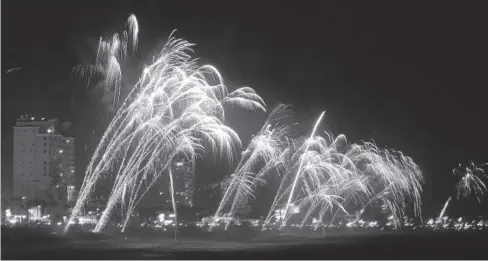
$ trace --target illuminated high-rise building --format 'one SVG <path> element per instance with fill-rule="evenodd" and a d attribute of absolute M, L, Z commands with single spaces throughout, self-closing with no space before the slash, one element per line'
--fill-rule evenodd
<path fill-rule="evenodd" d="M 75 155 L 75 138 L 67 137 L 65 131 L 69 128 L 69 124 L 58 124 L 57 119 L 51 119 L 23 116 L 18 118 L 14 130 L 13 155 L 13 194 L 14 198 L 21 198 L 29 200 L 41 200 L 48 201 L 54 199 L 60 202 L 70 203 L 68 201 L 74 201 Z"/>
<path fill-rule="evenodd" d="M 173 160 L 172 168 L 172 172 L 174 176 L 174 185 L 176 204 L 187 207 L 193 207 L 194 205 L 195 174 L 195 168 L 194 164 L 191 159 L 187 159 L 185 156 L 180 156 Z"/>

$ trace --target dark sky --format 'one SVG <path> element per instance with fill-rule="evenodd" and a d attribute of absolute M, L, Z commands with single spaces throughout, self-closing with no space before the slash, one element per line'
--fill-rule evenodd
<path fill-rule="evenodd" d="M 327 109 L 326 125 L 335 133 L 345 133 L 351 141 L 374 138 L 380 145 L 398 149 L 411 156 L 421 167 L 426 178 L 424 205 L 436 207 L 431 211 L 437 212 L 453 186 L 451 171 L 453 167 L 468 160 L 488 161 L 488 109 L 487 104 L 488 40 L 486 34 L 487 18 L 481 1 L 449 3 L 445 1 L 205 1 L 57 1 L 9 0 L 2 3 L 2 185 L 11 182 L 12 126 L 20 113 L 57 116 L 75 123 L 80 141 L 92 130 L 83 129 L 85 113 L 82 105 L 70 107 L 71 90 L 80 82 L 69 77 L 73 65 L 93 59 L 99 36 L 122 28 L 129 13 L 135 13 L 139 20 L 140 44 L 137 56 L 140 62 L 146 61 L 174 28 L 179 30 L 177 35 L 197 44 L 196 55 L 219 68 L 230 86 L 252 86 L 271 105 L 278 101 L 292 104 L 298 122 L 309 127 L 322 110 Z M 258 129 L 264 116 L 231 117 L 228 121 L 247 137 Z M 83 169 L 85 154 L 77 148 L 77 170 Z M 19 66 L 23 69 L 6 75 L 5 70 Z M 78 99 L 87 99 L 79 94 Z"/>

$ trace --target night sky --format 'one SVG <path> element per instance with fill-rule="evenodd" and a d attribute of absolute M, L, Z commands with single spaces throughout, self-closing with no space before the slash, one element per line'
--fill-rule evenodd
<path fill-rule="evenodd" d="M 18 115 L 27 113 L 39 116 L 54 116 L 74 122 L 77 141 L 77 172 L 82 173 L 88 155 L 83 155 L 82 145 L 91 130 L 86 127 L 87 105 L 95 103 L 81 91 L 77 91 L 75 106 L 71 103 L 72 91 L 84 82 L 69 76 L 74 65 L 94 60 L 99 37 L 122 29 L 129 12 L 138 17 L 140 31 L 138 51 L 134 59 L 134 72 L 159 48 L 173 29 L 178 29 L 177 35 L 197 44 L 196 55 L 202 62 L 215 65 L 222 73 L 229 87 L 252 86 L 270 106 L 279 101 L 293 105 L 296 121 L 311 129 L 315 118 L 325 109 L 327 113 L 325 125 L 336 134 L 345 133 L 351 141 L 374 139 L 380 145 L 401 150 L 419 164 L 425 175 L 424 214 L 436 214 L 454 186 L 451 170 L 459 163 L 488 161 L 488 77 L 488 39 L 485 32 L 488 21 L 482 1 L 456 2 L 451 4 L 446 1 L 300 1 L 212 1 L 57 1 L 9 0 L 2 3 L 2 189 L 10 188 L 12 178 L 12 128 Z M 259 129 L 265 117 L 263 113 L 229 112 L 228 121 L 245 139 Z M 5 75 L 6 70 L 15 67 L 23 68 Z"/>

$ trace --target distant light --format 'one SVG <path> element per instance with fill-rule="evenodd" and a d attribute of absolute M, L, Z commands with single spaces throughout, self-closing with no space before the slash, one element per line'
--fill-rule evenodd
<path fill-rule="evenodd" d="M 63 153 L 63 150 L 59 150 L 59 153 Z"/>
<path fill-rule="evenodd" d="M 49 129 L 48 128 L 47 133 L 52 133 L 52 131 L 53 130 Z"/>
<path fill-rule="evenodd" d="M 290 204 L 291 212 L 295 214 L 300 213 L 300 209 L 299 207 L 294 205 L 295 204 Z"/>
<path fill-rule="evenodd" d="M 159 214 L 158 217 L 159 222 L 164 222 L 165 220 L 165 214 L 163 213 L 161 214 Z"/>
<path fill-rule="evenodd" d="M 23 198 L 22 196 L 22 199 L 26 199 L 25 195 Z"/>
<path fill-rule="evenodd" d="M 71 141 L 69 139 L 65 141 L 68 143 Z"/>
<path fill-rule="evenodd" d="M 164 192 L 160 192 L 159 195 L 162 195 L 163 193 Z"/>
<path fill-rule="evenodd" d="M 31 120 L 35 120 L 35 117 L 31 117 Z"/>
<path fill-rule="evenodd" d="M 45 120 L 44 116 L 43 118 L 42 116 L 41 120 Z"/>
<path fill-rule="evenodd" d="M 60 226 L 62 225 L 62 222 L 57 222 L 57 225 Z"/>
<path fill-rule="evenodd" d="M 177 161 L 176 166 L 182 166 L 185 165 L 181 162 L 178 162 Z"/>

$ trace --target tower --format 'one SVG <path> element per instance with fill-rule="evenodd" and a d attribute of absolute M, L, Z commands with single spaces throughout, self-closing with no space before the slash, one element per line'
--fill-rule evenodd
<path fill-rule="evenodd" d="M 189 207 L 193 207 L 194 203 L 195 174 L 195 167 L 193 161 L 189 159 L 184 156 L 178 156 L 173 161 L 172 167 L 175 183 L 174 181 L 176 203 L 182 206 Z"/>
<path fill-rule="evenodd" d="M 57 119 L 52 119 L 29 117 L 25 115 L 17 119 L 16 125 L 14 127 L 13 158 L 13 194 L 14 198 L 21 198 L 29 200 L 37 200 L 48 201 L 52 200 L 61 201 L 67 203 L 69 191 L 74 189 L 75 166 L 75 139 L 70 137 L 63 136 L 59 127 Z M 64 127 L 68 126 L 64 123 Z"/>

